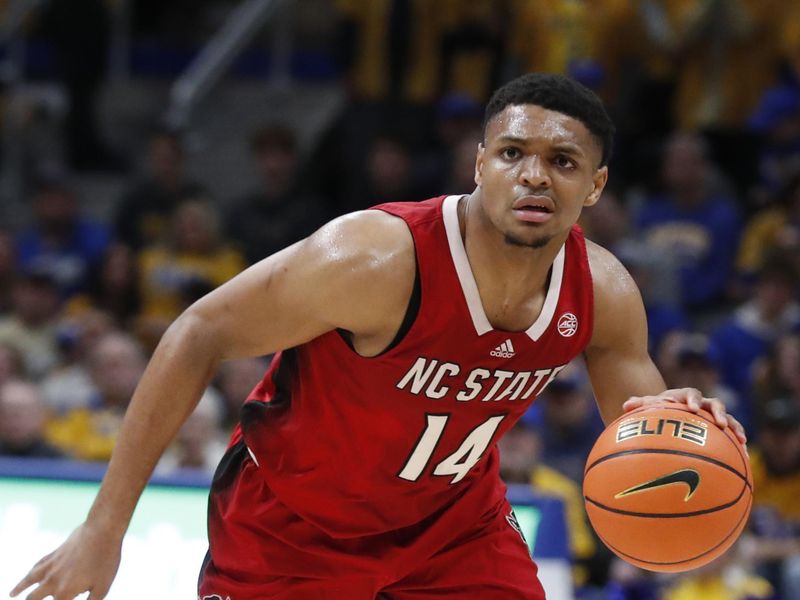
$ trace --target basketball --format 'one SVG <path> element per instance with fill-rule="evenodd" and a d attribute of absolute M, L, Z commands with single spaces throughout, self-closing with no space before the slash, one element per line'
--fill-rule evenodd
<path fill-rule="evenodd" d="M 628 562 L 645 569 L 663 572 L 681 572 L 707 564 L 725 552 L 735 541 L 746 525 L 752 502 L 752 477 L 747 453 L 730 428 L 720 429 L 709 412 L 692 413 L 685 405 L 666 402 L 627 413 L 609 425 L 597 440 L 586 462 L 583 489 L 586 509 L 593 528 L 609 549 Z"/>

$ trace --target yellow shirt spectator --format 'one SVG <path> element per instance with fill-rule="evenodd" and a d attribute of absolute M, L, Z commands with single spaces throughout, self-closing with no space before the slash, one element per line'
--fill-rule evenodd
<path fill-rule="evenodd" d="M 110 409 L 94 410 L 85 408 L 71 410 L 66 416 L 51 421 L 46 425 L 45 436 L 48 441 L 76 459 L 88 461 L 109 461 L 113 449 L 124 413 Z"/>
<path fill-rule="evenodd" d="M 771 585 L 765 580 L 759 577 L 742 573 L 740 578 L 724 578 L 719 575 L 707 577 L 699 576 L 691 576 L 680 581 L 665 593 L 664 600 L 744 600 L 767 599 L 774 597 Z"/>
<path fill-rule="evenodd" d="M 494 67 L 503 38 L 508 15 L 500 9 L 496 0 L 409 0 L 409 20 L 401 85 L 401 100 L 421 104 L 430 103 L 445 93 L 463 93 L 479 101 L 485 101 L 496 82 L 492 81 Z M 389 99 L 391 70 L 391 27 L 393 0 L 337 0 L 337 8 L 342 16 L 354 24 L 354 54 L 350 68 L 349 81 L 352 92 L 358 99 L 376 101 Z M 472 43 L 463 43 L 463 36 L 472 35 Z M 456 44 L 453 33 L 458 33 L 462 40 Z"/>
<path fill-rule="evenodd" d="M 139 260 L 143 304 L 142 314 L 149 317 L 153 316 L 174 319 L 186 306 L 185 291 L 196 282 L 206 284 L 211 288 L 219 286 L 237 274 L 245 268 L 245 261 L 240 253 L 232 249 L 221 249 L 205 255 L 177 251 L 162 247 L 155 247 L 144 250 L 141 254 Z"/>
<path fill-rule="evenodd" d="M 750 459 L 753 476 L 754 492 L 754 506 L 769 506 L 775 509 L 782 518 L 789 522 L 800 524 L 800 470 L 782 477 L 774 476 L 768 473 L 762 454 L 758 449 L 750 451 Z"/>
<path fill-rule="evenodd" d="M 569 534 L 569 544 L 572 556 L 577 559 L 584 559 L 589 557 L 595 552 L 595 542 L 586 519 L 583 497 L 579 486 L 572 480 L 553 469 L 544 465 L 537 465 L 533 471 L 531 478 L 531 485 L 537 492 L 559 498 L 564 502 L 565 512 Z"/>
<path fill-rule="evenodd" d="M 787 217 L 785 211 L 780 208 L 769 208 L 755 215 L 749 222 L 744 231 L 737 258 L 736 264 L 739 271 L 745 273 L 755 273 L 764 263 L 768 255 L 776 250 L 779 235 L 787 223 Z"/>
<path fill-rule="evenodd" d="M 167 320 L 173 320 L 197 296 L 218 286 L 230 279 L 246 267 L 245 259 L 241 253 L 222 244 L 219 237 L 218 215 L 210 204 L 202 201 L 192 200 L 179 205 L 173 217 L 171 244 L 163 246 L 153 246 L 143 250 L 138 258 L 143 317 Z"/>

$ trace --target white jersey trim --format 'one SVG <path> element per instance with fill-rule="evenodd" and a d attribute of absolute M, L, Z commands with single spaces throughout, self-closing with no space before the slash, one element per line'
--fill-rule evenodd
<path fill-rule="evenodd" d="M 461 196 L 448 196 L 443 203 L 443 219 L 451 255 L 476 333 L 480 336 L 494 330 L 487 317 L 483 308 L 477 286 L 466 252 L 461 235 L 458 219 L 458 202 Z M 526 330 L 526 334 L 534 341 L 538 340 L 550 324 L 557 307 L 563 276 L 565 257 L 565 245 L 563 245 L 556 256 L 552 266 L 550 283 L 541 312 L 535 322 Z"/>

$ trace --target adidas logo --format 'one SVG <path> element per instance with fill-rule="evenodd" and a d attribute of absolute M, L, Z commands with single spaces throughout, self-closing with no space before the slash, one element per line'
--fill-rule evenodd
<path fill-rule="evenodd" d="M 510 358 L 515 355 L 515 351 L 512 343 L 510 339 L 508 339 L 500 345 L 490 352 L 490 356 L 504 358 Z"/>

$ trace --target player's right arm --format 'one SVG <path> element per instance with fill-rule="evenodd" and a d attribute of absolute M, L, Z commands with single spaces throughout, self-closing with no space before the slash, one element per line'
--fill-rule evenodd
<path fill-rule="evenodd" d="M 413 286 L 415 267 L 413 242 L 407 226 L 400 219 L 378 211 L 368 211 L 336 219 L 308 238 L 258 263 L 194 304 L 171 325 L 155 351 L 129 405 L 104 481 L 84 523 L 54 552 L 40 560 L 12 592 L 14 596 L 33 584 L 39 585 L 26 599 L 41 600 L 50 594 L 56 600 L 69 600 L 87 590 L 91 600 L 104 598 L 119 567 L 121 543 L 138 500 L 162 452 L 193 409 L 222 359 L 262 355 L 303 343 L 337 327 L 349 331 L 356 350 L 365 355 L 377 354 L 389 344 L 401 323 Z"/>

